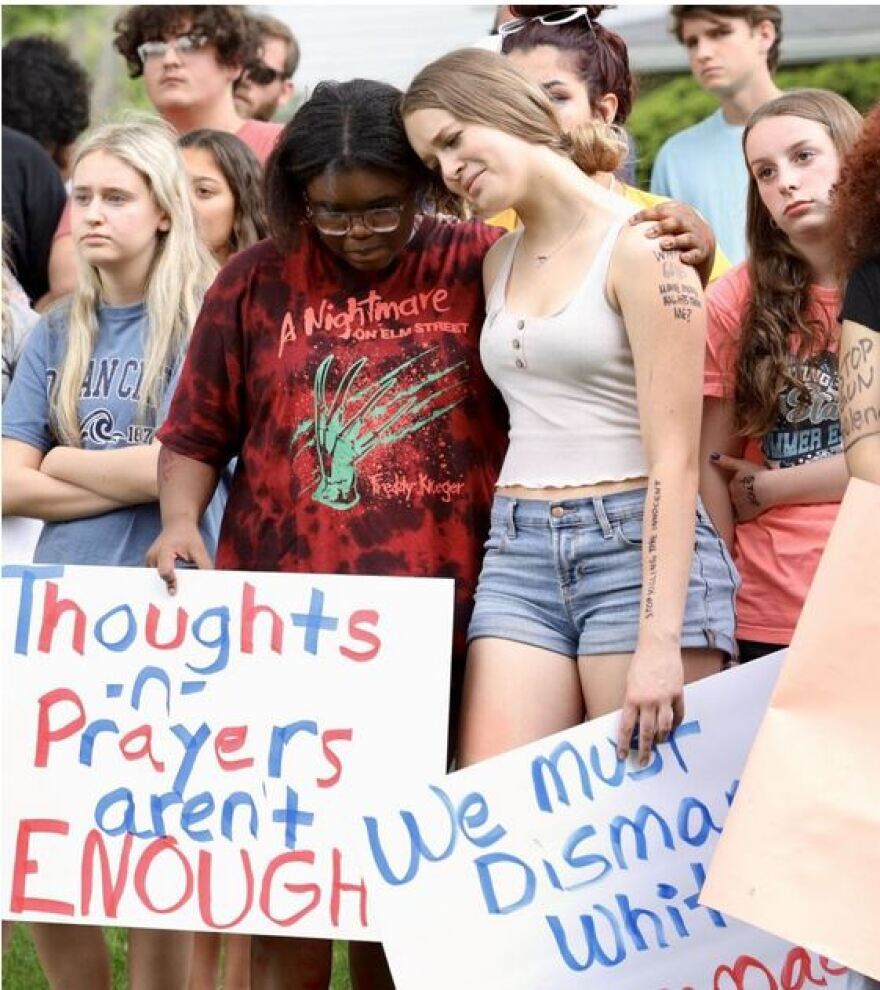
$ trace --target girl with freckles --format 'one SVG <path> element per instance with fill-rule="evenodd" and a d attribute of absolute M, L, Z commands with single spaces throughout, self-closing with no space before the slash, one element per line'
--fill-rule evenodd
<path fill-rule="evenodd" d="M 726 550 L 697 499 L 702 362 L 705 342 L 703 294 L 697 273 L 627 224 L 637 209 L 590 178 L 616 169 L 627 147 L 621 136 L 600 119 L 565 134 L 544 91 L 499 55 L 469 49 L 449 54 L 420 71 L 401 104 L 407 133 L 420 158 L 481 216 L 513 208 L 523 224 L 490 248 L 482 267 L 488 310 L 480 343 L 483 365 L 505 398 L 510 416 L 509 448 L 496 488 L 492 519 L 469 635 L 458 762 L 466 765 L 622 707 L 617 742 L 620 757 L 627 756 L 636 725 L 639 762 L 647 764 L 654 741 L 665 740 L 683 716 L 683 683 L 719 671 L 725 654 L 733 654 L 733 599 L 736 577 Z"/>
<path fill-rule="evenodd" d="M 862 118 L 848 102 L 835 94 L 820 90 L 792 91 L 765 104 L 749 118 L 742 142 L 750 175 L 747 208 L 748 261 L 717 282 L 709 291 L 701 491 L 713 520 L 732 551 L 743 581 L 737 602 L 737 633 L 741 658 L 746 661 L 780 649 L 790 641 L 849 478 L 843 450 L 839 405 L 840 286 L 833 234 L 832 205 L 842 159 L 860 134 Z"/>

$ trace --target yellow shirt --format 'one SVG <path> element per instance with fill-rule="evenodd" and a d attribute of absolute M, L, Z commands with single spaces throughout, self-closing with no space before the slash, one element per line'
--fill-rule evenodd
<path fill-rule="evenodd" d="M 668 201 L 668 198 L 635 188 L 615 180 L 612 190 L 642 208 L 649 208 L 663 202 Z M 516 228 L 519 223 L 517 215 L 513 209 L 508 209 L 489 218 L 486 222 L 491 225 L 498 226 L 510 231 Z M 716 246 L 714 261 L 709 281 L 712 283 L 728 271 L 732 266 L 720 247 Z"/>

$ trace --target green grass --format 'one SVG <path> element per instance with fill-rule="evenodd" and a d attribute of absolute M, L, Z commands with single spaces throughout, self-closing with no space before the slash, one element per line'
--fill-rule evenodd
<path fill-rule="evenodd" d="M 48 990 L 48 984 L 43 975 L 25 925 L 16 924 L 7 954 L 3 957 L 2 976 L 2 990 Z M 127 938 L 125 928 L 107 928 L 105 933 L 112 955 L 113 964 L 114 990 L 126 990 L 125 969 L 126 942 Z M 346 943 L 337 942 L 334 946 L 334 962 L 331 990 L 350 990 L 351 986 L 348 974 Z"/>

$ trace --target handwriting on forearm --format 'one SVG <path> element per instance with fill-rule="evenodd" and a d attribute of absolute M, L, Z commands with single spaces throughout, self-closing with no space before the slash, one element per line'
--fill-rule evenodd
<path fill-rule="evenodd" d="M 878 359 L 874 355 L 876 335 L 862 337 L 842 354 L 839 359 L 840 377 L 840 411 L 845 453 L 862 440 L 880 433 L 880 386 L 876 382 L 876 367 Z"/>
<path fill-rule="evenodd" d="M 658 535 L 661 489 L 660 481 L 655 480 L 653 484 L 649 520 L 649 534 L 647 546 L 647 570 L 644 603 L 644 618 L 648 620 L 654 617 L 658 562 Z"/>
<path fill-rule="evenodd" d="M 746 498 L 749 503 L 756 507 L 760 507 L 761 503 L 755 490 L 755 477 L 753 474 L 743 475 L 740 483 Z"/>
<path fill-rule="evenodd" d="M 664 281 L 659 284 L 658 289 L 661 300 L 665 308 L 671 309 L 674 319 L 690 323 L 693 312 L 702 309 L 703 301 L 697 289 L 683 278 L 689 270 L 680 260 L 678 255 L 674 252 L 660 250 L 654 252 L 656 260 L 661 262 L 661 269 Z"/>

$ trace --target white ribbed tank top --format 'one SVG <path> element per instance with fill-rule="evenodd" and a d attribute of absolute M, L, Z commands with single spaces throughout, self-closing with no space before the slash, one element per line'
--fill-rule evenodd
<path fill-rule="evenodd" d="M 544 317 L 521 316 L 507 309 L 505 298 L 512 262 L 524 229 L 519 228 L 505 240 L 506 253 L 489 294 L 480 347 L 484 368 L 505 398 L 510 418 L 509 447 L 497 484 L 538 488 L 577 486 L 647 477 L 648 469 L 641 438 L 632 352 L 622 317 L 609 306 L 605 290 L 611 255 L 620 230 L 638 208 L 622 202 L 620 214 L 612 223 L 590 267 L 568 303 L 556 314 Z"/>

